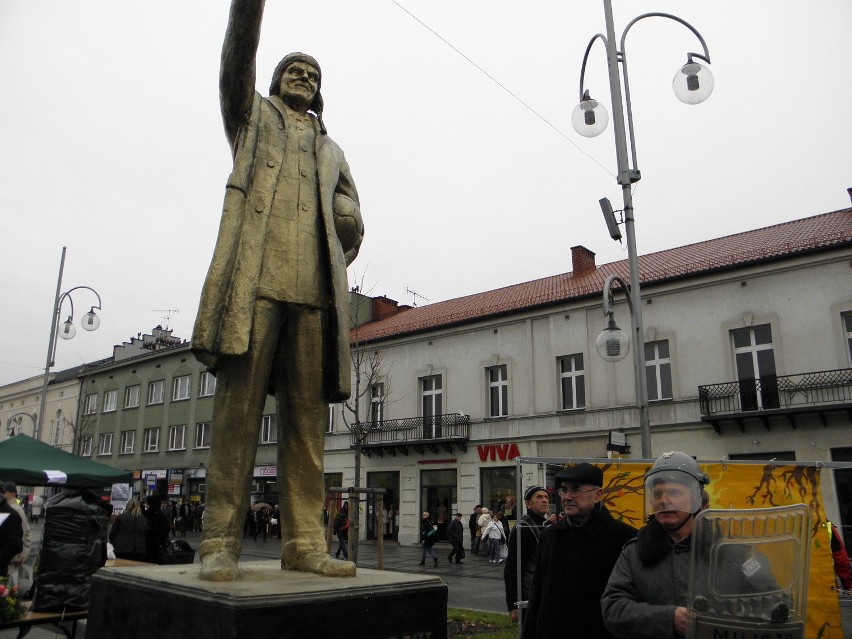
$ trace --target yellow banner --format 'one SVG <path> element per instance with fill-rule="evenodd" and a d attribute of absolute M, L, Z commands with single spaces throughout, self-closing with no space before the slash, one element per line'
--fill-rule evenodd
<path fill-rule="evenodd" d="M 769 507 L 803 503 L 807 505 L 811 513 L 811 550 L 808 588 L 806 637 L 817 639 L 843 639 L 838 596 L 836 592 L 833 562 L 825 526 L 827 522 L 823 504 L 819 468 L 793 465 L 727 464 L 723 463 L 702 464 L 702 468 L 711 480 L 706 489 L 710 496 L 710 508 L 750 508 Z M 614 516 L 638 528 L 642 526 L 644 515 L 644 474 L 650 467 L 648 463 L 615 462 L 598 464 L 604 471 L 603 501 Z"/>

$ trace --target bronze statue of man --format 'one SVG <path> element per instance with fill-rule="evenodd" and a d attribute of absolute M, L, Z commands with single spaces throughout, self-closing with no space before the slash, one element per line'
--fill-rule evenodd
<path fill-rule="evenodd" d="M 206 475 L 207 501 L 200 552 L 202 579 L 226 581 L 238 578 L 243 523 L 266 393 L 275 394 L 278 410 L 278 481 L 281 514 L 282 568 L 336 576 L 355 575 L 355 564 L 331 558 L 327 552 L 323 523 L 324 490 L 323 453 L 329 403 L 342 401 L 350 395 L 350 374 L 347 267 L 356 256 L 364 233 L 357 193 L 343 151 L 328 137 L 322 120 L 321 69 L 315 59 L 299 52 L 288 55 L 276 66 L 267 98 L 255 91 L 255 64 L 264 0 L 233 0 L 222 55 L 220 78 L 220 99 L 226 134 L 234 155 L 233 170 L 228 180 L 218 238 L 202 293 L 192 341 L 194 355 L 217 374 L 210 458 Z"/>

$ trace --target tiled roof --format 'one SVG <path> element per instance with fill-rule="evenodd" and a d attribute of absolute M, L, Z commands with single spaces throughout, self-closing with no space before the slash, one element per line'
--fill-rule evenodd
<path fill-rule="evenodd" d="M 852 208 L 850 208 L 640 256 L 639 267 L 642 286 L 769 261 L 788 258 L 801 254 L 830 249 L 852 244 Z M 363 325 L 349 334 L 352 341 L 367 342 L 435 329 L 601 294 L 606 277 L 615 273 L 629 283 L 629 267 L 627 259 L 598 266 L 596 270 L 574 276 L 570 272 L 406 310 L 384 320 Z"/>

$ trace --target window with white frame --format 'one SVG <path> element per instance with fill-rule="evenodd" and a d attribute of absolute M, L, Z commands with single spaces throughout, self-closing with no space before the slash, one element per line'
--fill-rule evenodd
<path fill-rule="evenodd" d="M 136 430 L 121 431 L 119 454 L 129 454 L 134 452 Z"/>
<path fill-rule="evenodd" d="M 97 393 L 96 393 L 86 395 L 84 402 L 84 408 L 83 415 L 91 415 L 97 412 L 98 397 Z"/>
<path fill-rule="evenodd" d="M 847 312 L 842 315 L 843 326 L 845 333 L 847 349 L 847 356 L 848 356 L 850 365 L 852 365 L 852 312 Z"/>
<path fill-rule="evenodd" d="M 774 409 L 780 406 L 771 327 L 765 324 L 731 331 L 737 377 L 739 384 L 741 411 Z"/>
<path fill-rule="evenodd" d="M 503 417 L 508 416 L 508 378 L 507 365 L 498 365 L 486 369 L 488 378 L 489 408 L 489 417 Z"/>
<path fill-rule="evenodd" d="M 150 428 L 144 430 L 143 452 L 157 452 L 159 449 L 160 428 Z"/>
<path fill-rule="evenodd" d="M 114 412 L 117 407 L 117 390 L 114 389 L 112 390 L 105 391 L 104 396 L 102 412 L 105 413 L 110 412 Z"/>
<path fill-rule="evenodd" d="M 384 404 L 385 398 L 384 394 L 385 390 L 385 385 L 382 383 L 378 383 L 370 385 L 370 422 L 374 425 L 378 425 L 382 423 L 384 418 Z"/>
<path fill-rule="evenodd" d="M 177 450 L 184 450 L 186 447 L 186 425 L 175 425 L 169 427 L 169 435 L 168 450 L 172 451 Z"/>
<path fill-rule="evenodd" d="M 261 433 L 261 444 L 271 444 L 277 442 L 277 415 L 273 414 L 262 416 Z"/>
<path fill-rule="evenodd" d="M 164 389 L 164 380 L 157 380 L 149 383 L 148 398 L 148 405 L 163 403 Z"/>
<path fill-rule="evenodd" d="M 124 408 L 135 408 L 139 406 L 140 398 L 140 385 L 134 385 L 126 388 L 125 393 L 125 397 Z"/>
<path fill-rule="evenodd" d="M 576 410 L 585 408 L 585 391 L 584 358 L 582 353 L 578 353 L 558 358 L 560 376 L 561 398 L 561 410 Z"/>
<path fill-rule="evenodd" d="M 672 377 L 670 353 L 668 339 L 645 343 L 646 377 L 648 400 L 653 401 L 672 399 Z"/>
<path fill-rule="evenodd" d="M 113 433 L 100 433 L 99 448 L 99 455 L 112 455 Z"/>
<path fill-rule="evenodd" d="M 216 378 L 210 371 L 205 371 L 200 374 L 199 393 L 199 397 L 210 396 L 214 394 L 216 385 Z"/>
<path fill-rule="evenodd" d="M 93 448 L 93 436 L 86 436 L 82 439 L 81 448 L 81 456 L 91 456 Z"/>
<path fill-rule="evenodd" d="M 190 395 L 191 381 L 191 375 L 186 375 L 184 376 L 176 377 L 173 381 L 173 401 L 177 401 L 189 399 Z"/>
<path fill-rule="evenodd" d="M 211 422 L 200 422 L 196 424 L 195 449 L 202 449 L 210 447 L 211 437 L 212 432 L 211 427 Z"/>
<path fill-rule="evenodd" d="M 334 420 L 335 408 L 336 404 L 329 404 L 328 409 L 328 418 L 326 426 L 326 433 L 334 433 Z"/>
<path fill-rule="evenodd" d="M 57 446 L 61 444 L 64 430 L 65 422 L 65 418 L 60 416 L 57 410 L 57 416 L 53 423 L 52 438 L 52 445 Z"/>
<path fill-rule="evenodd" d="M 443 392 L 442 375 L 434 375 L 421 378 L 421 408 L 424 430 L 423 436 L 427 438 L 434 438 L 441 437 L 441 417 L 443 413 Z"/>

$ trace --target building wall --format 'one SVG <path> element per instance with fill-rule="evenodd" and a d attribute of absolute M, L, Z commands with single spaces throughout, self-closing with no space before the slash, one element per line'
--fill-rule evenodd
<path fill-rule="evenodd" d="M 42 429 L 38 436 L 39 440 L 60 447 L 65 450 L 71 451 L 76 419 L 80 382 L 76 377 L 67 378 L 61 375 L 57 380 L 57 373 L 51 373 L 45 405 L 45 417 Z M 26 415 L 14 419 L 14 424 L 21 424 L 13 430 L 34 437 L 35 423 L 38 419 L 44 377 L 40 375 L 0 387 L 0 423 L 2 427 L 0 434 L 0 441 L 10 437 L 11 418 L 21 412 Z"/>

